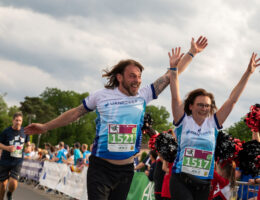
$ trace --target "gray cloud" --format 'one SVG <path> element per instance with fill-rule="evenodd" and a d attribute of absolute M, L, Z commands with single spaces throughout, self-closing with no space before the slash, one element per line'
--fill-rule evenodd
<path fill-rule="evenodd" d="M 189 48 L 191 37 L 197 37 L 203 33 L 209 40 L 209 44 L 206 50 L 195 57 L 187 70 L 180 76 L 181 86 L 181 93 L 183 97 L 191 90 L 200 87 L 204 87 L 215 94 L 218 107 L 222 105 L 235 85 L 239 80 L 246 68 L 252 51 L 259 51 L 259 43 L 257 39 L 260 35 L 257 24 L 258 14 L 257 1 L 244 5 L 244 3 L 233 1 L 223 1 L 207 2 L 198 0 L 194 1 L 140 1 L 97 1 L 69 0 L 65 1 L 51 0 L 42 1 L 36 0 L 0 1 L 0 93 L 7 92 L 6 99 L 9 105 L 16 104 L 23 100 L 23 96 L 37 96 L 47 87 L 56 87 L 66 90 L 74 90 L 78 92 L 93 92 L 103 86 L 105 80 L 101 78 L 101 70 L 113 65 L 122 59 L 131 58 L 138 60 L 146 67 L 143 76 L 143 85 L 150 84 L 166 71 L 168 65 L 168 57 L 167 53 L 172 47 L 181 46 L 183 51 L 187 52 Z M 226 123 L 226 127 L 238 120 L 248 111 L 249 106 L 259 101 L 260 97 L 255 91 L 259 88 L 259 73 L 254 73 L 250 79 L 246 89 Z M 170 113 L 170 92 L 168 87 L 154 104 L 166 106 Z M 15 83 L 19 81 L 19 87 Z"/>
<path fill-rule="evenodd" d="M 196 11 L 194 8 L 194 3 L 188 1 L 184 1 L 180 2 L 176 0 L 172 1 L 163 0 L 163 1 L 150 0 L 140 1 L 136 0 L 123 2 L 119 0 L 104 1 L 86 0 L 73 0 L 75 1 L 67 0 L 62 1 L 56 0 L 47 0 L 43 1 L 37 0 L 20 0 L 18 1 L 12 0 L 8 1 L 2 1 L 1 4 L 5 6 L 13 6 L 18 8 L 29 9 L 38 12 L 50 15 L 57 17 L 78 16 L 83 16 L 87 18 L 91 18 L 94 16 L 95 18 L 103 21 L 121 19 L 132 19 L 136 20 L 141 19 L 151 19 L 157 21 L 164 19 L 168 21 L 169 20 L 185 18 L 192 15 Z M 184 17 L 182 14 L 184 11 L 186 14 Z M 169 19 L 169 14 L 172 16 Z M 162 24 L 165 21 L 161 21 Z"/>

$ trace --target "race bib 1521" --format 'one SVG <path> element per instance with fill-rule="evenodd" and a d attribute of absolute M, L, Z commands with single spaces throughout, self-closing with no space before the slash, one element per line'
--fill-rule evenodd
<path fill-rule="evenodd" d="M 133 124 L 109 124 L 108 131 L 108 150 L 114 152 L 125 152 L 134 151 L 135 147 L 136 137 L 137 129 L 137 125 Z"/>

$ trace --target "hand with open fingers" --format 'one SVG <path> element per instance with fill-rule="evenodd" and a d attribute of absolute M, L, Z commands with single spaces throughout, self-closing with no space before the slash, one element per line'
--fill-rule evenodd
<path fill-rule="evenodd" d="M 202 36 L 200 36 L 196 42 L 194 42 L 194 38 L 192 38 L 190 51 L 188 51 L 194 55 L 198 53 L 199 53 L 205 49 L 208 44 L 207 42 L 207 38 Z"/>
<path fill-rule="evenodd" d="M 34 123 L 31 124 L 24 128 L 24 130 L 25 134 L 30 135 L 36 134 L 40 134 L 45 132 L 47 131 L 44 124 Z"/>
<path fill-rule="evenodd" d="M 256 67 L 260 66 L 260 58 L 257 59 L 257 54 L 253 52 L 251 57 L 250 60 L 248 67 L 249 72 L 252 73 L 255 71 Z"/>
<path fill-rule="evenodd" d="M 177 47 L 175 48 L 176 49 L 172 48 L 172 55 L 169 51 L 168 53 L 169 57 L 170 67 L 173 68 L 177 67 L 177 66 L 179 62 L 183 56 L 185 54 L 181 53 L 183 54 L 180 53 L 181 49 L 181 47 Z"/>

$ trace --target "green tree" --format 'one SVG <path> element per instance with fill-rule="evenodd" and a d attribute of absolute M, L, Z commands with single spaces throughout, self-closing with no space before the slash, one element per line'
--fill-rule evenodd
<path fill-rule="evenodd" d="M 77 107 L 82 101 L 85 98 L 90 94 L 86 93 L 88 92 L 80 94 L 75 92 L 76 91 L 63 91 L 59 89 L 55 88 L 46 88 L 44 92 L 40 95 L 44 102 L 48 103 L 48 104 L 52 105 L 55 110 L 56 114 L 59 115 L 64 112 L 73 108 Z"/>
<path fill-rule="evenodd" d="M 26 101 L 20 102 L 21 106 L 20 109 L 23 113 L 24 117 L 24 121 L 26 125 L 30 123 L 34 120 L 39 123 L 43 123 L 50 120 L 56 116 L 54 109 L 51 105 L 44 102 L 41 98 L 37 97 L 29 97 L 27 96 L 26 95 L 25 100 Z M 38 146 L 41 138 L 41 135 L 34 135 L 33 138 L 33 142 L 37 143 Z M 48 137 L 48 134 L 44 134 L 43 137 Z"/>
<path fill-rule="evenodd" d="M 244 118 L 241 118 L 241 120 L 233 125 L 231 126 L 227 129 L 225 131 L 234 137 L 244 141 L 248 141 L 252 139 L 252 133 L 250 129 L 248 127 L 244 121 Z"/>
<path fill-rule="evenodd" d="M 12 118 L 8 116 L 8 107 L 5 101 L 4 100 L 4 96 L 7 94 L 0 94 L 0 132 L 1 132 L 6 128 L 11 125 L 11 120 Z"/>
<path fill-rule="evenodd" d="M 8 114 L 10 117 L 14 117 L 13 116 L 15 113 L 20 111 L 19 107 L 18 107 L 15 105 L 9 108 L 8 109 Z"/>
<path fill-rule="evenodd" d="M 151 116 L 153 121 L 152 128 L 157 131 L 160 132 L 164 131 L 168 131 L 170 129 L 174 127 L 168 120 L 169 116 L 170 118 L 170 113 L 168 112 L 164 106 L 156 106 L 152 105 L 146 107 L 146 113 L 149 113 Z M 144 136 L 142 142 L 146 144 L 149 139 L 149 136 L 145 135 Z"/>
<path fill-rule="evenodd" d="M 50 136 L 47 141 L 53 144 L 57 144 L 59 141 L 63 141 L 67 144 L 71 145 L 76 142 L 91 144 L 93 141 L 95 134 L 95 122 L 96 114 L 93 112 L 87 114 L 76 121 L 66 126 L 50 131 Z M 73 91 L 63 91 L 59 89 L 55 88 L 46 88 L 44 92 L 40 96 L 42 97 L 43 101 L 53 106 L 54 109 L 57 116 L 66 111 L 76 107 L 81 104 L 83 99 L 90 95 L 87 93 L 77 93 Z"/>
<path fill-rule="evenodd" d="M 146 113 L 149 113 L 151 116 L 153 120 L 153 124 L 152 125 L 153 129 L 157 130 L 159 132 L 166 131 L 173 127 L 173 126 L 170 122 L 169 124 L 168 118 L 170 117 L 170 113 L 168 112 L 164 106 L 155 106 L 151 105 L 146 107 Z"/>
<path fill-rule="evenodd" d="M 29 116 L 33 115 L 35 116 L 34 119 L 39 123 L 43 123 L 50 120 L 51 119 L 56 116 L 54 108 L 49 104 L 43 101 L 41 98 L 37 97 L 30 97 L 26 96 L 25 99 L 25 101 L 21 102 L 20 101 L 21 106 L 20 109 L 23 113 L 27 122 L 29 121 Z"/>

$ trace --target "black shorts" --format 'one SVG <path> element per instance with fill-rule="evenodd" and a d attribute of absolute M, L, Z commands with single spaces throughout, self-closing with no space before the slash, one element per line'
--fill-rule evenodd
<path fill-rule="evenodd" d="M 134 173 L 134 164 L 120 165 L 115 165 L 108 162 L 100 158 L 91 155 L 89 159 L 90 162 L 87 174 L 87 180 L 88 200 L 126 200 L 131 184 Z"/>
<path fill-rule="evenodd" d="M 174 200 L 184 200 L 182 199 L 189 200 L 207 200 L 209 195 L 210 190 L 211 180 L 207 179 L 208 180 L 199 179 L 195 176 L 184 173 L 173 173 L 170 180 L 170 187 L 171 199 Z"/>
<path fill-rule="evenodd" d="M 20 172 L 22 167 L 22 164 L 17 164 L 19 165 L 8 166 L 4 166 L 0 165 L 0 182 L 2 182 L 8 179 L 10 178 L 8 177 L 11 177 L 17 180 L 19 179 Z"/>

